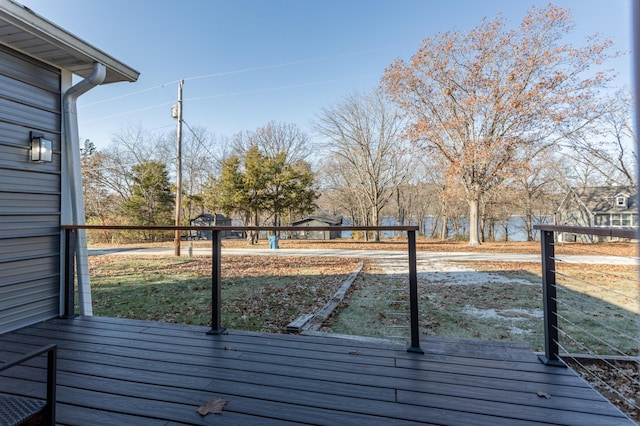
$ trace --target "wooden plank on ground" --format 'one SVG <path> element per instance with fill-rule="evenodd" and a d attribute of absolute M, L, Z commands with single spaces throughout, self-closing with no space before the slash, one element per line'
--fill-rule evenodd
<path fill-rule="evenodd" d="M 356 270 L 352 272 L 342 284 L 329 301 L 314 314 L 306 314 L 301 316 L 286 326 L 286 331 L 289 333 L 302 333 L 306 331 L 315 331 L 319 330 L 323 322 L 327 320 L 333 313 L 338 306 L 344 299 L 347 292 L 361 271 L 364 265 L 362 261 L 360 261 L 357 266 Z"/>

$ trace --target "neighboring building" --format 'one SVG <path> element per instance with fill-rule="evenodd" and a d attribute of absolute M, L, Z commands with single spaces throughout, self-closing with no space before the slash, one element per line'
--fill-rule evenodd
<path fill-rule="evenodd" d="M 189 221 L 191 226 L 232 226 L 232 219 L 220 214 L 202 214 Z M 191 230 L 187 238 L 189 240 L 212 240 L 212 231 L 202 230 Z M 239 237 L 238 233 L 230 230 L 221 232 L 221 238 Z"/>
<path fill-rule="evenodd" d="M 342 226 L 342 217 L 310 216 L 290 224 L 293 226 L 302 228 L 306 227 L 335 226 Z M 329 231 L 309 231 L 302 229 L 299 231 L 295 231 L 291 232 L 291 239 L 304 239 L 327 240 L 335 239 L 341 237 L 341 231 L 337 230 Z"/>
<path fill-rule="evenodd" d="M 76 111 L 76 98 L 99 84 L 138 80 L 137 72 L 24 7 L 10 0 L 0 0 L 0 334 L 18 328 L 59 316 L 61 307 L 60 297 L 64 273 L 61 225 L 84 224 L 84 207 L 80 174 L 80 157 Z M 91 302 L 88 278 L 86 239 L 83 231 L 78 248 L 79 311 L 91 315 Z M 81 77 L 81 81 L 72 86 L 73 74 Z"/>
<path fill-rule="evenodd" d="M 598 187 L 589 187 L 581 189 L 571 188 L 559 206 L 556 217 L 556 224 L 564 226 L 599 227 L 632 229 L 638 227 L 638 203 L 636 190 L 632 187 L 610 186 L 600 186 Z M 587 235 L 578 235 L 565 233 L 561 235 L 562 241 L 574 241 L 593 242 L 595 237 Z"/>

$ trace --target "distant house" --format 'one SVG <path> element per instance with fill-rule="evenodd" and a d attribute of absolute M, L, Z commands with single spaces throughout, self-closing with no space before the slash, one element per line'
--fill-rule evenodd
<path fill-rule="evenodd" d="M 570 226 L 593 227 L 620 228 L 632 229 L 638 227 L 638 202 L 635 187 L 607 186 L 599 186 L 597 187 L 588 187 L 580 189 L 570 188 L 557 210 L 556 221 L 558 225 Z M 593 242 L 594 237 L 586 235 L 577 236 L 565 233 L 562 237 L 563 241 L 576 241 Z"/>
<path fill-rule="evenodd" d="M 202 214 L 190 220 L 190 226 L 232 226 L 232 219 L 220 214 Z M 191 230 L 186 238 L 189 240 L 212 240 L 212 231 L 202 230 Z M 226 238 L 239 235 L 236 233 L 230 230 L 228 231 L 220 231 L 221 238 Z"/>
<path fill-rule="evenodd" d="M 290 224 L 293 226 L 302 228 L 301 230 L 291 232 L 291 239 L 303 239 L 326 240 L 336 239 L 341 237 L 341 231 L 337 230 L 317 231 L 304 230 L 305 227 L 332 226 L 342 226 L 342 217 L 310 216 Z"/>
<path fill-rule="evenodd" d="M 137 81 L 139 73 L 14 1 L 0 1 L 0 270 L 0 334 L 58 316 L 62 313 L 60 297 L 65 267 L 60 260 L 65 251 L 60 225 L 83 225 L 84 221 L 76 99 L 85 92 L 100 84 Z M 77 251 L 78 300 L 81 314 L 91 315 L 91 298 L 89 289 L 86 239 L 81 231 Z M 80 80 L 74 85 L 74 76 Z"/>

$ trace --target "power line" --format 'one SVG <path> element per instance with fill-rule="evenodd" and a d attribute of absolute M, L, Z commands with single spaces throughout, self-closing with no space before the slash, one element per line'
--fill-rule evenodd
<path fill-rule="evenodd" d="M 300 84 L 294 85 L 278 86 L 270 88 L 258 89 L 245 91 L 231 92 L 223 94 L 207 96 L 185 99 L 185 101 L 191 101 L 212 99 L 238 95 L 260 93 L 267 92 L 290 89 L 309 87 L 326 84 L 365 78 L 375 76 L 372 74 L 368 75 L 363 75 L 355 77 L 346 78 L 329 80 L 325 80 L 317 82 Z"/>
<path fill-rule="evenodd" d="M 199 147 L 201 147 L 206 151 L 210 158 L 214 158 L 215 157 L 212 153 L 207 146 L 200 138 L 187 122 L 183 119 L 183 123 L 186 126 L 198 143 Z"/>
<path fill-rule="evenodd" d="M 148 88 L 139 90 L 129 93 L 109 98 L 83 105 L 83 109 L 94 105 L 100 104 L 154 90 L 178 83 L 181 81 L 186 81 L 218 77 L 271 69 L 279 68 L 309 63 L 320 62 L 328 60 L 344 58 L 354 56 L 382 51 L 390 49 L 391 47 L 385 48 L 375 48 L 341 54 L 313 58 L 295 61 L 253 67 L 236 70 L 215 73 L 198 76 L 188 77 L 187 78 L 174 80 Z"/>
<path fill-rule="evenodd" d="M 221 98 L 226 97 L 241 95 L 267 92 L 316 86 L 324 84 L 355 80 L 377 76 L 377 74 L 370 74 L 353 77 L 338 79 L 326 80 L 310 83 L 283 86 L 279 86 L 268 88 L 243 91 L 233 92 L 215 95 L 199 97 L 184 99 L 184 101 L 196 101 Z M 87 120 L 83 120 L 83 123 L 89 123 L 117 117 L 161 107 L 165 107 L 173 105 L 175 103 L 172 101 L 132 110 L 110 115 Z"/>
<path fill-rule="evenodd" d="M 141 108 L 120 113 L 110 115 L 96 118 L 87 120 L 82 120 L 83 123 L 89 123 L 93 122 L 107 119 L 117 117 L 134 113 L 148 110 L 160 107 L 164 107 L 169 106 L 174 104 L 174 102 L 165 102 L 165 103 L 153 105 L 154 106 L 145 107 Z"/>

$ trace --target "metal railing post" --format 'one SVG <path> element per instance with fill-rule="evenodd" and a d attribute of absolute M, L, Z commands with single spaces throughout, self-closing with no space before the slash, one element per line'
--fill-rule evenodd
<path fill-rule="evenodd" d="M 221 297 L 221 234 L 219 230 L 212 230 L 212 275 L 211 279 L 212 283 L 212 329 L 206 333 L 208 334 L 215 335 L 225 334 L 226 330 L 221 323 L 221 306 L 222 302 Z"/>
<path fill-rule="evenodd" d="M 416 244 L 416 231 L 414 230 L 407 231 L 408 243 L 409 277 L 410 304 L 411 342 L 407 350 L 409 352 L 424 354 L 424 351 L 420 348 L 419 337 L 419 324 L 418 301 L 417 278 Z"/>
<path fill-rule="evenodd" d="M 47 396 L 46 418 L 47 424 L 54 425 L 56 424 L 56 404 L 57 396 L 56 398 L 57 375 L 57 346 L 53 345 L 52 349 L 47 352 Z"/>
<path fill-rule="evenodd" d="M 63 313 L 62 318 L 68 319 L 75 316 L 75 261 L 76 253 L 77 235 L 78 231 L 75 229 L 65 229 L 65 272 L 64 270 Z"/>
<path fill-rule="evenodd" d="M 559 366 L 566 366 L 559 358 L 557 305 L 555 263 L 554 242 L 554 231 L 541 231 L 542 278 L 544 318 L 544 330 L 545 354 L 539 356 L 540 360 L 546 365 Z"/>

